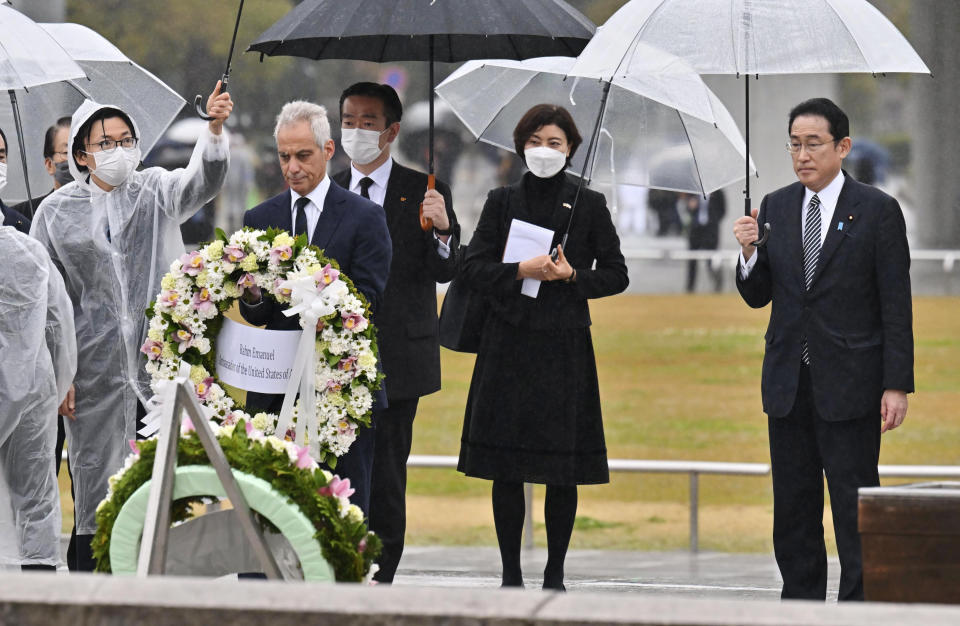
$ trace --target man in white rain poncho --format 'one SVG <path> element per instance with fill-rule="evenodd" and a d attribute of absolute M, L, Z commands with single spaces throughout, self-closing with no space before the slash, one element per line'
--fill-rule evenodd
<path fill-rule="evenodd" d="M 19 565 L 22 569 L 55 569 L 59 559 L 61 522 L 59 490 L 52 457 L 57 435 L 57 407 L 66 395 L 76 369 L 77 357 L 72 306 L 59 273 L 42 245 L 11 227 L 3 225 L 0 229 L 0 257 L 4 264 L 0 277 L 0 568 Z"/>
<path fill-rule="evenodd" d="M 228 142 L 222 126 L 234 106 L 228 93 L 219 94 L 220 84 L 207 101 L 210 131 L 199 139 L 187 168 L 170 171 L 157 167 L 134 171 L 140 160 L 137 125 L 122 110 L 86 100 L 72 116 L 68 162 L 74 181 L 58 189 L 38 207 L 30 234 L 42 242 L 61 271 L 74 307 L 79 357 L 75 388 L 75 419 L 67 424 L 69 461 L 74 484 L 75 526 L 67 563 L 74 570 L 92 570 L 94 564 L 89 545 L 96 528 L 96 508 L 107 492 L 108 480 L 122 465 L 151 392 L 139 350 L 147 333 L 146 308 L 157 294 L 161 277 L 168 271 L 170 263 L 185 252 L 178 226 L 219 193 L 228 168 Z"/>

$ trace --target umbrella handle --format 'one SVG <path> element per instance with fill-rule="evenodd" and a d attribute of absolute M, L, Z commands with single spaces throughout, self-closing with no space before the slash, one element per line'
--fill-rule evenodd
<path fill-rule="evenodd" d="M 202 119 L 206 121 L 210 121 L 216 118 L 207 114 L 202 105 L 203 103 L 203 97 L 199 94 L 195 96 L 195 107 L 197 115 Z"/>
<path fill-rule="evenodd" d="M 433 228 L 433 222 L 430 218 L 425 218 L 423 214 L 423 204 L 421 201 L 419 208 L 419 219 L 421 230 L 427 232 Z M 435 174 L 429 174 L 427 188 L 429 190 L 435 189 Z"/>
<path fill-rule="evenodd" d="M 769 223 L 765 223 L 763 226 L 760 238 L 756 241 L 752 242 L 751 245 L 758 248 L 763 247 L 766 243 L 769 237 L 771 231 L 771 227 Z"/>

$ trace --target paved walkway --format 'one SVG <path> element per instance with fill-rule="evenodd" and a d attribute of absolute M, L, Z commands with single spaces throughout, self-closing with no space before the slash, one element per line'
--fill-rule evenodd
<path fill-rule="evenodd" d="M 722 599 L 775 600 L 779 598 L 781 581 L 773 555 L 715 553 L 661 552 L 633 552 L 594 550 L 581 550 L 569 552 L 566 562 L 566 588 L 571 592 L 584 590 L 632 593 L 684 595 Z M 458 548 L 430 546 L 411 546 L 406 548 L 395 581 L 396 586 L 495 587 L 500 585 L 500 568 L 499 553 L 495 547 Z M 547 552 L 541 548 L 523 552 L 522 561 L 527 589 L 540 589 Z M 835 558 L 830 560 L 828 596 L 835 599 L 839 580 L 839 564 Z"/>

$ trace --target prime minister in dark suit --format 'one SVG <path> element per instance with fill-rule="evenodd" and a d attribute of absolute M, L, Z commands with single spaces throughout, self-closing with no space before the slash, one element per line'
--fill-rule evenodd
<path fill-rule="evenodd" d="M 441 387 L 437 310 L 436 283 L 450 281 L 457 272 L 459 230 L 448 185 L 438 181 L 434 190 L 427 190 L 427 175 L 396 163 L 391 156 L 391 147 L 399 132 L 403 109 L 399 98 L 391 86 L 361 81 L 347 88 L 340 97 L 341 143 L 351 161 L 351 168 L 333 176 L 335 182 L 383 207 L 394 251 L 386 290 L 376 318 L 380 350 L 387 385 L 388 407 L 375 407 L 376 437 L 369 516 L 370 527 L 384 541 L 376 581 L 391 583 L 404 549 L 406 464 L 411 449 L 413 424 L 420 397 L 436 392 Z M 419 207 L 422 202 L 425 217 L 432 219 L 433 228 L 425 232 L 420 226 Z"/>
<path fill-rule="evenodd" d="M 900 425 L 907 412 L 907 394 L 914 390 L 910 259 L 903 215 L 895 199 L 846 175 L 840 168 L 851 147 L 848 118 L 832 101 L 818 98 L 801 103 L 790 112 L 788 147 L 799 182 L 768 194 L 751 217 L 739 217 L 733 230 L 743 249 L 737 271 L 737 286 L 744 300 L 755 309 L 772 302 L 762 373 L 762 401 L 768 420 L 774 499 L 774 549 L 783 580 L 782 598 L 825 599 L 827 566 L 822 524 L 824 473 L 828 484 L 841 571 L 839 600 L 863 600 L 861 546 L 857 526 L 858 488 L 879 485 L 878 464 L 881 434 Z M 771 224 L 771 234 L 764 248 L 751 247 L 758 235 L 758 222 Z"/>
<path fill-rule="evenodd" d="M 281 168 L 290 189 L 251 209 L 244 216 L 244 225 L 258 229 L 281 228 L 296 234 L 307 234 L 310 243 L 322 249 L 327 257 L 335 259 L 370 303 L 373 321 L 376 325 L 390 269 L 391 241 L 383 211 L 377 204 L 349 192 L 330 180 L 326 173 L 327 163 L 335 151 L 325 107 L 304 101 L 296 101 L 285 104 L 277 119 L 275 135 Z M 374 440 L 372 428 L 360 428 L 349 452 L 339 459 L 335 472 L 350 480 L 355 492 L 351 500 L 367 513 L 369 506 L 369 489 Z M 240 310 L 244 318 L 251 323 L 275 330 L 300 330 L 298 317 L 285 317 L 282 312 L 285 307 L 253 294 L 241 301 Z M 279 412 L 283 396 L 247 392 L 247 412 L 261 411 Z M 375 397 L 375 407 L 385 403 L 385 393 L 382 389 Z"/>

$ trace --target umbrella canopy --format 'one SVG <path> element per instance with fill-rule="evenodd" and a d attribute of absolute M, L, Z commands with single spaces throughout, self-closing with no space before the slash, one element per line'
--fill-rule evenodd
<path fill-rule="evenodd" d="M 48 35 L 36 22 L 8 5 L 0 4 L 0 90 L 25 89 L 53 82 L 84 77 L 84 72 L 59 44 Z"/>
<path fill-rule="evenodd" d="M 40 86 L 19 94 L 20 109 L 31 111 L 23 120 L 24 138 L 31 188 L 34 192 L 45 193 L 50 187 L 50 177 L 42 167 L 44 133 L 58 118 L 71 115 L 85 98 L 119 107 L 135 120 L 139 128 L 141 152 L 146 155 L 176 117 L 186 101 L 154 75 L 132 61 L 106 39 L 91 29 L 77 24 L 64 23 L 39 25 L 76 63 L 88 77 Z M 4 191 L 5 198 L 26 198 L 20 165 L 10 163 L 10 183 Z M 0 106 L 0 127 L 5 127 L 12 114 L 9 106 Z"/>
<path fill-rule="evenodd" d="M 608 78 L 631 74 L 635 64 L 643 65 L 640 43 L 652 45 L 683 58 L 698 72 L 706 74 L 769 74 L 857 72 L 911 72 L 930 73 L 928 68 L 893 24 L 866 0 L 660 0 L 631 0 L 609 18 L 579 57 L 578 72 Z M 749 153 L 749 80 L 745 80 L 746 104 L 746 144 Z M 747 175 L 744 211 L 749 216 L 751 207 L 749 180 Z"/>
<path fill-rule="evenodd" d="M 705 194 L 743 178 L 744 141 L 728 111 L 691 68 L 677 58 L 644 45 L 648 71 L 612 80 L 596 141 L 594 155 L 586 169 L 586 177 L 593 182 L 637 185 Z M 567 57 L 535 58 L 524 61 L 492 60 L 467 62 L 436 88 L 436 93 L 448 104 L 477 139 L 514 152 L 512 133 L 517 122 L 530 107 L 542 103 L 560 104 L 570 111 L 585 140 L 570 168 L 579 175 L 588 157 L 590 139 L 603 101 L 604 81 L 569 76 L 577 60 Z"/>
<path fill-rule="evenodd" d="M 653 45 L 682 58 L 701 74 L 773 74 L 867 72 L 877 74 L 891 72 L 930 73 L 928 68 L 899 31 L 877 8 L 864 0 L 638 0 L 631 0 L 610 17 L 580 56 L 581 67 L 584 72 L 609 77 L 618 71 L 629 73 L 634 47 L 640 43 Z"/>
<path fill-rule="evenodd" d="M 350 59 L 380 62 L 409 60 L 455 62 L 479 58 L 500 58 L 521 59 L 540 56 L 578 54 L 593 34 L 596 27 L 589 19 L 562 0 L 391 0 L 305 0 L 256 39 L 247 50 L 270 55 L 288 55 L 319 59 Z"/>

